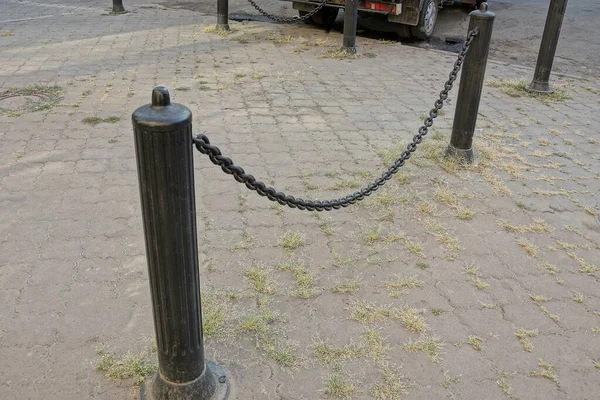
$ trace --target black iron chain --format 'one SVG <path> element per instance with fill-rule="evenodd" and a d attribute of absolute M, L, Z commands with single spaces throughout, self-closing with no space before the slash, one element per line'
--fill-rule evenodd
<path fill-rule="evenodd" d="M 261 196 L 265 196 L 270 200 L 289 207 L 312 211 L 328 211 L 348 206 L 362 200 L 374 192 L 392 178 L 411 156 L 428 132 L 448 96 L 449 91 L 451 90 L 460 70 L 470 45 L 479 32 L 476 28 L 470 31 L 445 85 L 428 116 L 406 149 L 388 170 L 373 182 L 359 191 L 338 199 L 322 201 L 301 199 L 282 193 L 271 187 L 267 187 L 263 182 L 257 180 L 251 175 L 246 173 L 242 167 L 236 166 L 230 158 L 223 155 L 218 147 L 211 145 L 207 136 L 202 134 L 197 135 L 192 139 L 198 151 L 208 156 L 212 163 L 221 167 L 224 172 L 233 176 L 235 180 L 246 185 L 248 189 L 255 191 Z"/>
<path fill-rule="evenodd" d="M 280 17 L 269 13 L 263 9 L 253 0 L 247 0 L 259 13 L 268 18 L 276 22 L 281 23 L 295 23 L 299 22 L 304 21 L 310 18 L 319 11 L 327 4 L 328 0 L 324 0 L 312 10 L 306 14 L 302 16 L 296 16 L 289 18 Z"/>

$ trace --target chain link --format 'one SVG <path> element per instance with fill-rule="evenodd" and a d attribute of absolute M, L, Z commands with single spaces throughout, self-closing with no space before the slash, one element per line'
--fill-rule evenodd
<path fill-rule="evenodd" d="M 259 13 L 268 18 L 278 23 L 294 23 L 304 21 L 310 18 L 319 11 L 327 4 L 328 0 L 324 0 L 315 8 L 306 14 L 302 16 L 296 16 L 289 18 L 278 17 L 278 16 L 269 13 L 263 9 L 253 0 L 247 0 Z"/>
<path fill-rule="evenodd" d="M 202 134 L 197 135 L 192 139 L 198 151 L 208 156 L 212 163 L 221 167 L 224 172 L 233 176 L 235 180 L 246 185 L 248 189 L 255 191 L 261 196 L 265 196 L 270 200 L 289 207 L 312 211 L 328 211 L 352 205 L 370 195 L 392 178 L 411 156 L 428 132 L 448 96 L 449 91 L 451 90 L 460 70 L 471 43 L 480 31 L 476 28 L 469 32 L 467 38 L 459 55 L 439 96 L 429 114 L 413 139 L 406 149 L 388 170 L 373 182 L 359 191 L 341 198 L 326 201 L 306 200 L 287 195 L 271 187 L 267 187 L 263 182 L 257 180 L 251 175 L 246 173 L 242 167 L 236 166 L 230 158 L 223 155 L 218 147 L 211 145 L 207 136 Z"/>

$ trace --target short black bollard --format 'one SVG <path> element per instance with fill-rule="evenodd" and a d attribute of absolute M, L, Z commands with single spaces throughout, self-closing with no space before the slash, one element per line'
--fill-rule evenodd
<path fill-rule="evenodd" d="M 198 262 L 192 138 L 192 113 L 187 107 L 177 104 L 171 104 L 168 91 L 161 86 L 153 90 L 151 104 L 140 107 L 132 115 L 148 268 L 159 362 L 159 372 L 141 388 L 141 398 L 156 400 L 223 400 L 229 397 L 229 380 L 223 369 L 216 364 L 205 360 L 202 327 Z"/>
<path fill-rule="evenodd" d="M 113 0 L 113 2 L 112 13 L 117 14 L 121 14 L 126 13 L 126 11 L 123 5 L 123 0 Z"/>
<path fill-rule="evenodd" d="M 534 77 L 530 85 L 529 90 L 534 92 L 549 93 L 553 92 L 549 85 L 549 81 L 557 45 L 560 35 L 561 28 L 567 5 L 567 0 L 551 0 L 550 5 L 538 56 Z"/>
<path fill-rule="evenodd" d="M 343 41 L 342 49 L 352 54 L 356 54 L 357 51 L 356 46 L 357 15 L 358 5 L 358 0 L 345 0 L 344 16 Z"/>
<path fill-rule="evenodd" d="M 228 22 L 228 0 L 217 0 L 217 26 L 216 24 L 217 29 L 226 30 L 230 29 Z"/>
<path fill-rule="evenodd" d="M 495 14 L 488 10 L 488 3 L 482 3 L 479 9 L 470 13 L 469 31 L 478 28 L 479 32 L 471 44 L 464 61 L 456 103 L 456 107 L 453 124 L 451 140 L 446 153 L 469 163 L 474 162 L 474 153 L 472 149 L 473 138 L 484 80 Z"/>

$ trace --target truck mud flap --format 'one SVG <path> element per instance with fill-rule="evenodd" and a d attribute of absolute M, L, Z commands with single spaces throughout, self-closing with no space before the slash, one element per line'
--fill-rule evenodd
<path fill-rule="evenodd" d="M 391 22 L 414 26 L 418 24 L 421 6 L 422 0 L 402 0 L 402 10 L 400 15 L 389 15 L 387 19 Z"/>

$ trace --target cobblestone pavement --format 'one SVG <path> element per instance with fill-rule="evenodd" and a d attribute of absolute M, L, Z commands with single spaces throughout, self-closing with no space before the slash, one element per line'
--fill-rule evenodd
<path fill-rule="evenodd" d="M 466 169 L 442 158 L 452 123 L 454 92 L 444 114 L 406 167 L 383 190 L 360 205 L 337 212 L 318 214 L 280 208 L 247 191 L 198 153 L 196 160 L 197 203 L 207 354 L 233 372 L 238 399 L 309 399 L 347 397 L 358 399 L 593 399 L 600 392 L 599 199 L 600 83 L 598 79 L 553 81 L 566 92 L 562 102 L 507 96 L 506 79 L 530 79 L 531 72 L 490 61 L 476 136 L 477 166 Z M 350 60 L 329 59 L 342 37 L 307 27 L 256 23 L 236 24 L 228 37 L 203 31 L 215 24 L 215 18 L 188 11 L 131 6 L 135 13 L 107 17 L 95 2 L 45 2 L 0 0 L 0 92 L 22 87 L 26 94 L 44 93 L 47 102 L 34 107 L 15 96 L 0 103 L 0 399 L 136 399 L 135 379 L 116 380 L 97 370 L 98 362 L 130 353 L 130 361 L 151 347 L 153 335 L 130 116 L 134 109 L 148 102 L 153 85 L 167 84 L 175 101 L 191 107 L 195 126 L 249 172 L 294 195 L 321 198 L 338 197 L 375 177 L 412 137 L 438 94 L 456 55 L 360 38 L 363 57 Z"/>

